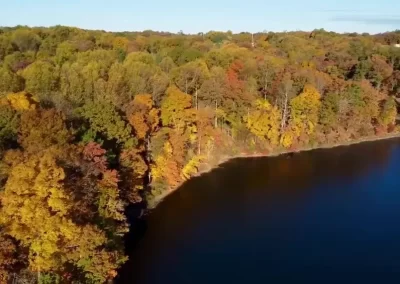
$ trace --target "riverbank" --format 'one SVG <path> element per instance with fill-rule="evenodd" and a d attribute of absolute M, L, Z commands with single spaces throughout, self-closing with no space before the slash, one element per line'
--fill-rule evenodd
<path fill-rule="evenodd" d="M 392 274 L 391 265 L 400 253 L 400 247 L 396 246 L 400 232 L 400 227 L 396 225 L 400 216 L 400 180 L 398 176 L 400 169 L 400 138 L 362 143 L 357 145 L 318 150 L 272 158 L 234 159 L 205 175 L 192 179 L 161 203 L 144 218 L 147 229 L 136 248 L 129 256 L 131 261 L 120 274 L 124 280 L 116 283 L 150 283 L 163 284 L 167 278 L 169 283 L 217 284 L 222 283 L 238 284 L 249 283 L 260 283 L 260 279 L 267 283 L 293 283 L 292 275 L 297 273 L 303 284 L 316 283 L 334 268 L 339 273 L 330 284 L 337 284 L 351 272 L 356 284 L 360 278 L 366 283 L 390 283 L 399 277 L 395 270 Z M 293 274 L 281 273 L 282 266 Z M 382 263 L 388 266 L 383 276 Z M 373 281 L 367 281 L 371 274 L 375 275 Z M 301 262 L 308 264 L 299 270 Z M 388 281 L 378 281 L 382 276 Z M 367 276 L 364 269 L 370 267 Z M 377 264 L 371 263 L 378 258 Z"/>
<path fill-rule="evenodd" d="M 270 157 L 274 157 L 287 154 L 291 154 L 310 151 L 320 149 L 329 149 L 338 147 L 347 146 L 368 142 L 398 138 L 400 138 L 400 133 L 398 132 L 388 134 L 379 136 L 370 136 L 364 137 L 357 139 L 331 144 L 322 144 L 317 146 L 300 148 L 295 150 L 280 149 L 272 152 L 268 154 L 258 153 L 251 154 L 243 153 L 236 155 L 220 156 L 216 161 L 211 163 L 209 162 L 202 165 L 205 168 L 201 170 L 194 176 L 199 176 L 207 173 L 218 167 L 223 164 L 233 159 L 242 158 Z M 180 188 L 181 184 L 176 187 L 163 192 L 162 194 L 156 196 L 148 202 L 148 206 L 147 209 L 149 210 L 153 209 L 159 204 L 168 196 Z"/>

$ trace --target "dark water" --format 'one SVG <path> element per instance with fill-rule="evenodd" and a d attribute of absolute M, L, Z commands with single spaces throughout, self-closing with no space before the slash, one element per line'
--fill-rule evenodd
<path fill-rule="evenodd" d="M 400 140 L 396 139 L 351 146 L 300 153 L 291 157 L 283 156 L 274 158 L 238 159 L 225 164 L 220 168 L 184 184 L 181 189 L 169 197 L 143 221 L 144 234 L 136 244 L 131 255 L 131 260 L 121 272 L 119 283 L 169 283 L 173 284 L 186 283 L 273 283 L 400 283 Z"/>

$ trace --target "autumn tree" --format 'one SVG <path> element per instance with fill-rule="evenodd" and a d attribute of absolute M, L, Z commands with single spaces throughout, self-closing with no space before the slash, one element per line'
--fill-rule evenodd
<path fill-rule="evenodd" d="M 0 233 L 0 280 L 4 283 L 8 283 L 11 279 L 11 274 L 18 272 L 18 266 L 23 266 L 24 257 L 26 257 L 18 248 L 16 241 L 12 238 L 8 236 L 1 232 Z"/>
<path fill-rule="evenodd" d="M 397 106 L 395 101 L 394 98 L 390 97 L 384 102 L 379 115 L 378 119 L 378 123 L 387 130 L 388 128 L 389 127 L 394 125 L 397 117 Z"/>
<path fill-rule="evenodd" d="M 54 109 L 47 110 L 39 110 L 23 112 L 21 116 L 18 132 L 18 141 L 25 151 L 29 153 L 38 153 L 53 145 L 57 145 L 62 147 L 68 144 L 72 138 L 72 134 L 66 127 L 64 115 Z"/>
<path fill-rule="evenodd" d="M 179 130 L 184 128 L 186 122 L 190 121 L 193 113 L 191 109 L 192 103 L 191 96 L 181 91 L 175 86 L 172 86 L 167 89 L 166 96 L 161 105 L 161 121 L 164 126 L 171 126 Z"/>
<path fill-rule="evenodd" d="M 301 94 L 294 98 L 290 102 L 290 118 L 289 127 L 294 131 L 295 137 L 299 137 L 304 134 L 309 135 L 314 134 L 318 121 L 319 117 L 319 113 L 321 105 L 321 96 L 315 88 L 311 85 L 307 85 Z"/>
<path fill-rule="evenodd" d="M 165 76 L 159 67 L 148 57 L 142 54 L 136 54 L 134 53 L 129 55 L 126 59 L 123 64 L 126 74 L 125 81 L 128 88 L 127 97 L 125 103 L 131 101 L 135 95 L 140 94 L 152 94 L 154 98 L 158 99 L 164 92 L 168 86 L 169 80 Z"/>
<path fill-rule="evenodd" d="M 236 120 L 238 115 L 244 115 L 246 111 L 247 107 L 249 107 L 254 98 L 251 94 L 247 91 L 245 81 L 240 78 L 240 73 L 244 67 L 242 61 L 236 59 L 230 66 L 226 73 L 225 80 L 225 86 L 223 96 L 224 94 L 222 105 L 227 111 L 231 112 L 231 117 L 230 121 L 232 124 Z"/>
<path fill-rule="evenodd" d="M 116 268 L 119 262 L 125 260 L 118 252 L 107 251 L 107 238 L 104 232 L 92 224 L 80 225 L 76 224 L 68 217 L 72 206 L 72 200 L 63 188 L 63 182 L 66 176 L 64 170 L 58 165 L 51 151 L 42 154 L 35 154 L 24 159 L 23 163 L 14 163 L 4 191 L 0 196 L 2 207 L 0 211 L 0 223 L 5 227 L 8 234 L 16 239 L 25 247 L 29 248 L 29 265 L 30 269 L 37 272 L 39 281 L 43 272 L 59 272 L 65 270 L 68 263 L 72 263 L 84 271 L 86 278 L 96 281 L 104 282 Z"/>
<path fill-rule="evenodd" d="M 272 106 L 268 101 L 262 100 L 256 100 L 254 107 L 245 118 L 247 128 L 257 137 L 262 140 L 268 140 L 270 144 L 274 146 L 278 145 L 279 141 L 280 133 L 280 124 L 281 114 L 279 110 L 276 106 Z"/>
<path fill-rule="evenodd" d="M 128 230 L 124 211 L 127 204 L 139 202 L 147 203 L 156 195 L 173 188 L 195 175 L 205 162 L 212 162 L 221 156 L 258 149 L 279 150 L 281 146 L 291 150 L 321 144 L 338 144 L 367 136 L 382 135 L 396 131 L 397 110 L 400 102 L 400 49 L 392 45 L 400 42 L 396 32 L 373 35 L 352 33 L 343 35 L 318 29 L 312 32 L 256 33 L 209 32 L 189 35 L 150 31 L 136 32 L 115 32 L 94 31 L 62 26 L 33 28 L 17 26 L 0 28 L 0 152 L 2 159 L 0 164 L 1 214 L 0 257 L 5 265 L 0 266 L 0 282 L 6 282 L 7 274 L 16 273 L 20 281 L 35 282 L 39 272 L 42 283 L 101 283 L 116 276 L 116 270 L 123 261 L 123 235 Z M 17 265 L 10 259 L 16 254 L 24 257 Z M 43 227 L 36 228 L 38 222 L 43 222 Z"/>
<path fill-rule="evenodd" d="M 159 121 L 159 111 L 154 107 L 154 103 L 151 96 L 152 95 L 144 94 L 142 95 L 136 95 L 133 100 L 126 108 L 126 112 L 129 122 L 133 128 L 135 132 L 138 139 L 146 139 L 150 132 L 154 131 L 158 125 Z"/>
<path fill-rule="evenodd" d="M 283 67 L 284 61 L 279 58 L 269 57 L 263 56 L 257 60 L 257 82 L 259 86 L 262 91 L 262 95 L 265 100 L 268 93 L 272 91 L 272 83 L 275 74 L 280 72 Z"/>
<path fill-rule="evenodd" d="M 214 112 L 212 108 L 202 108 L 196 111 L 196 116 L 195 120 L 196 124 L 195 134 L 197 141 L 197 155 L 202 155 L 203 151 L 202 149 L 205 148 L 208 143 L 212 143 L 212 138 L 214 131 L 213 125 L 214 123 Z M 192 165 L 196 160 L 196 159 L 192 161 Z"/>
<path fill-rule="evenodd" d="M 194 104 L 197 110 L 198 108 L 198 93 L 204 81 L 210 76 L 208 68 L 206 64 L 203 60 L 195 60 L 197 61 L 190 62 L 186 64 L 179 67 L 172 71 L 173 77 L 175 83 L 179 88 L 181 90 L 188 94 L 192 94 L 194 97 Z"/>

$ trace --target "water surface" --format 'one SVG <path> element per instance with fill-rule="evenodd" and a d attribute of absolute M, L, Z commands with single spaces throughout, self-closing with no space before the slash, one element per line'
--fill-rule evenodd
<path fill-rule="evenodd" d="M 132 247 L 131 259 L 121 272 L 119 283 L 149 283 L 154 284 L 209 283 L 400 283 L 400 140 L 394 139 L 331 149 L 324 149 L 273 158 L 235 159 L 204 175 L 189 181 L 157 207 L 143 222 L 143 235 Z"/>

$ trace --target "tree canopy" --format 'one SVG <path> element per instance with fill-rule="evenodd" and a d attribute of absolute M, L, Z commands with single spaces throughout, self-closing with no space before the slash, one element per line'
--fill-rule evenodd
<path fill-rule="evenodd" d="M 60 26 L 48 28 L 19 27 L 0 28 L 0 282 L 5 283 L 17 275 L 27 283 L 30 278 L 42 284 L 47 278 L 56 283 L 103 283 L 116 277 L 118 268 L 126 261 L 123 239 L 129 228 L 126 210 L 132 204 L 145 206 L 198 173 L 205 165 L 218 163 L 220 158 L 245 153 L 275 153 L 318 146 L 345 143 L 366 137 L 390 134 L 399 130 L 396 124 L 400 99 L 400 48 L 393 45 L 399 42 L 399 33 L 393 32 L 375 35 L 339 34 L 318 29 L 312 32 L 256 33 L 211 32 L 193 35 L 175 34 L 150 31 L 113 33 Z"/>

